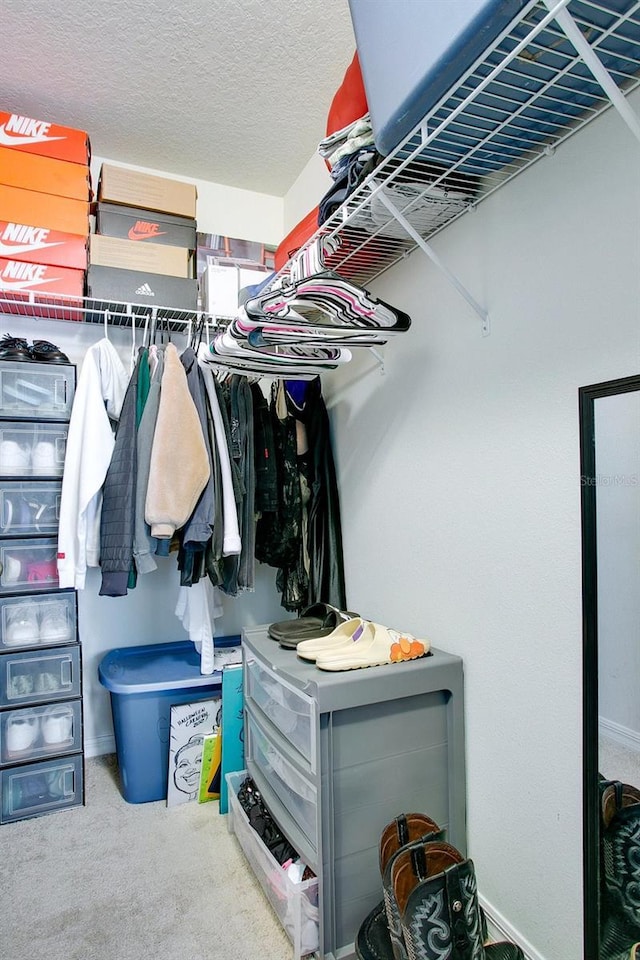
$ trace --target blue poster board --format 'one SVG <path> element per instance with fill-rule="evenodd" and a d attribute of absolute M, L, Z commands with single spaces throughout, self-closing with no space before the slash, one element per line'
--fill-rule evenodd
<path fill-rule="evenodd" d="M 222 742 L 222 749 L 219 812 L 225 815 L 228 811 L 228 792 L 225 774 L 244 770 L 243 701 L 243 669 L 241 664 L 224 666 L 222 674 L 222 718 L 221 722 Z"/>

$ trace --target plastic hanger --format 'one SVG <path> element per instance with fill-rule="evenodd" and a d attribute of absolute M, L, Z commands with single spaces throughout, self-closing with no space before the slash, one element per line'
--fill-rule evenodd
<path fill-rule="evenodd" d="M 245 307 L 248 318 L 255 321 L 275 321 L 296 326 L 333 327 L 349 330 L 375 329 L 388 336 L 407 331 L 412 323 L 409 315 L 376 298 L 366 290 L 330 271 L 325 271 L 295 282 L 286 281 L 280 286 L 247 301 Z"/>

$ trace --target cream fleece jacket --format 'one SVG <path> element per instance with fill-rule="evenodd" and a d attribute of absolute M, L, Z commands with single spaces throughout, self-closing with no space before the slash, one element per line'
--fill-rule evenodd
<path fill-rule="evenodd" d="M 188 388 L 187 377 L 174 344 L 169 343 L 165 350 L 165 364 L 161 382 L 160 404 L 154 433 L 145 506 L 145 519 L 150 526 L 152 536 L 167 539 L 189 519 L 209 478 L 211 469 L 197 410 Z"/>

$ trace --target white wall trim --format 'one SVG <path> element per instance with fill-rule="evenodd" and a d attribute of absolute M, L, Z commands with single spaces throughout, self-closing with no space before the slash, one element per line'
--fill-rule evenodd
<path fill-rule="evenodd" d="M 600 716 L 599 719 L 599 730 L 600 736 L 623 745 L 628 750 L 636 753 L 640 753 L 640 732 L 634 730 L 618 723 Z"/>
<path fill-rule="evenodd" d="M 116 751 L 114 735 L 109 736 L 103 736 L 86 740 L 84 744 L 84 754 L 86 758 L 96 757 L 117 752 Z"/>
<path fill-rule="evenodd" d="M 506 940 L 518 945 L 522 950 L 525 956 L 525 960 L 548 960 L 535 949 L 495 908 L 479 893 L 479 901 L 486 915 L 489 937 L 496 941 Z"/>

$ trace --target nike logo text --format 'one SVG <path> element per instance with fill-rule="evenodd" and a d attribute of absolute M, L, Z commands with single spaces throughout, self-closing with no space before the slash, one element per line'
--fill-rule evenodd
<path fill-rule="evenodd" d="M 0 143 L 11 146 L 22 144 L 39 143 L 50 141 L 65 139 L 64 137 L 56 137 L 47 135 L 52 124 L 13 114 L 5 124 L 0 126 Z"/>
<path fill-rule="evenodd" d="M 0 256 L 12 256 L 17 254 L 59 245 L 61 241 L 55 242 L 46 242 L 50 232 L 48 229 L 12 223 L 7 223 L 0 239 Z"/>
<path fill-rule="evenodd" d="M 60 278 L 52 277 L 48 278 L 44 276 L 47 270 L 47 266 L 13 261 L 9 261 L 0 276 L 0 289 L 12 289 L 19 290 L 52 282 Z"/>
<path fill-rule="evenodd" d="M 129 229 L 128 234 L 129 239 L 136 241 L 152 238 L 156 236 L 164 235 L 167 231 L 160 231 L 158 223 L 142 221 L 138 221 Z"/>

